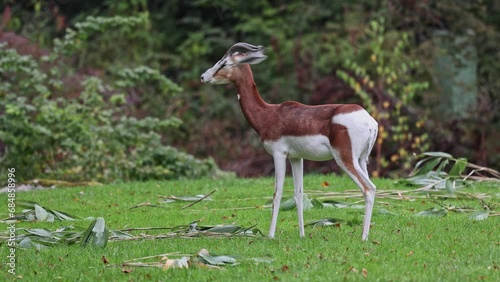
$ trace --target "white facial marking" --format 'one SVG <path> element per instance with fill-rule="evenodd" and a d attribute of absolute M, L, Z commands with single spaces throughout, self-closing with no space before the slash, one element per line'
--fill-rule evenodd
<path fill-rule="evenodd" d="M 237 97 L 239 101 L 240 99 L 240 94 L 237 94 Z"/>

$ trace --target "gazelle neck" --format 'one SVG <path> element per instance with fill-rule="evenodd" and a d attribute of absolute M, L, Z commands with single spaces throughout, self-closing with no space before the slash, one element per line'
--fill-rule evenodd
<path fill-rule="evenodd" d="M 237 79 L 233 82 L 237 90 L 239 102 L 243 113 L 245 117 L 252 127 L 259 133 L 261 128 L 264 126 L 265 119 L 263 117 L 263 111 L 271 106 L 264 101 L 261 97 L 257 89 L 250 66 L 247 64 L 241 66 L 236 70 L 242 73 L 237 75 Z"/>

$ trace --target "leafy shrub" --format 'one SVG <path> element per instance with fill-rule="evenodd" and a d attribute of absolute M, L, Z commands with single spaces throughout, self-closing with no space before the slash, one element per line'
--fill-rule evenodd
<path fill-rule="evenodd" d="M 3 82 L 0 86 L 0 139 L 6 148 L 1 160 L 0 173 L 4 178 L 6 168 L 15 167 L 18 180 L 38 178 L 53 178 L 72 181 L 94 180 L 104 182 L 134 180 L 189 178 L 211 175 L 219 171 L 213 160 L 197 160 L 192 156 L 162 143 L 162 136 L 166 133 L 174 131 L 180 126 L 181 120 L 174 117 L 148 117 L 140 119 L 130 115 L 136 105 L 130 101 L 130 93 L 141 93 L 143 98 L 152 108 L 155 96 L 165 100 L 182 91 L 175 83 L 161 75 L 158 70 L 143 66 L 123 67 L 111 66 L 105 76 L 77 75 L 80 79 L 76 88 L 81 90 L 77 98 L 62 98 L 68 95 L 65 82 L 70 74 L 75 74 L 76 70 L 64 66 L 66 58 L 61 55 L 61 50 L 66 50 L 64 54 L 69 55 L 65 46 L 75 46 L 70 41 L 82 41 L 89 36 L 69 36 L 62 41 L 55 42 L 55 51 L 49 56 L 37 60 L 29 56 L 21 56 L 15 50 L 6 48 L 5 44 L 0 45 L 0 76 Z M 98 30 L 102 32 L 104 27 L 114 27 L 116 23 L 123 23 L 125 18 L 116 17 L 106 20 L 93 18 L 89 20 L 93 25 L 92 31 Z M 80 28 L 79 33 L 87 32 Z M 84 22 L 81 26 L 87 26 Z"/>
<path fill-rule="evenodd" d="M 426 116 L 420 112 L 412 111 L 416 98 L 421 92 L 429 87 L 429 82 L 418 82 L 414 77 L 414 72 L 418 71 L 420 65 L 418 60 L 412 59 L 406 50 L 409 46 L 409 36 L 405 33 L 392 33 L 385 30 L 385 21 L 383 17 L 371 21 L 364 31 L 364 35 L 357 43 L 357 50 L 345 59 L 342 69 L 337 70 L 337 75 L 348 84 L 363 101 L 363 104 L 379 123 L 379 134 L 376 147 L 377 155 L 377 167 L 374 173 L 379 174 L 382 168 L 399 169 L 398 173 L 409 171 L 414 160 L 414 154 L 419 154 L 429 149 L 428 136 L 422 129 Z M 352 45 L 346 52 L 352 50 Z M 385 151 L 383 157 L 381 150 Z"/>

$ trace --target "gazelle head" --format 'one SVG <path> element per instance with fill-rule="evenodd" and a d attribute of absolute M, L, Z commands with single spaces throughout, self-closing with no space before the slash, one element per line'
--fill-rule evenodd
<path fill-rule="evenodd" d="M 256 64 L 261 62 L 268 57 L 264 54 L 265 48 L 262 46 L 256 46 L 246 43 L 241 42 L 233 45 L 219 61 L 211 68 L 204 72 L 201 76 L 201 83 L 222 84 L 228 83 L 234 79 L 233 74 L 235 67 L 244 64 Z"/>

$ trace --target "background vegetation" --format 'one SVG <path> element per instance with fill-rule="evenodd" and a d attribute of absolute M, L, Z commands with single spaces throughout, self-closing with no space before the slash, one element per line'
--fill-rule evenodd
<path fill-rule="evenodd" d="M 240 112 L 232 86 L 201 86 L 199 75 L 215 63 L 234 42 L 244 41 L 268 47 L 269 59 L 253 68 L 259 89 L 265 100 L 276 103 L 289 99 L 311 104 L 326 103 L 360 103 L 381 123 L 380 136 L 374 151 L 370 169 L 374 175 L 385 176 L 407 175 L 415 160 L 414 155 L 428 150 L 445 151 L 481 165 L 499 168 L 500 88 L 498 60 L 500 56 L 500 1 L 417 1 L 409 0 L 349 1 L 256 1 L 241 3 L 229 0 L 165 1 L 132 0 L 128 1 L 24 1 L 6 0 L 0 9 L 3 14 L 0 29 L 0 171 L 13 165 L 21 178 L 30 179 L 35 177 L 99 181 L 159 179 L 213 175 L 219 166 L 243 176 L 268 175 L 272 173 L 272 160 L 261 147 L 258 137 L 249 127 Z M 321 172 L 337 170 L 332 162 L 324 163 L 306 163 L 306 169 Z"/>

